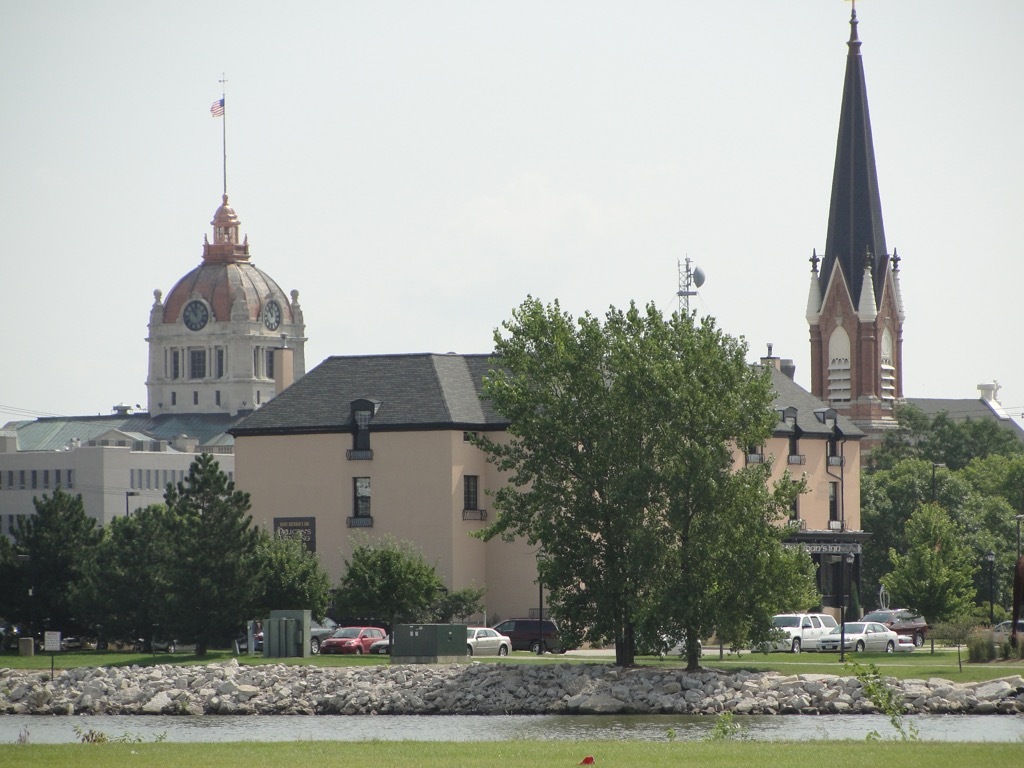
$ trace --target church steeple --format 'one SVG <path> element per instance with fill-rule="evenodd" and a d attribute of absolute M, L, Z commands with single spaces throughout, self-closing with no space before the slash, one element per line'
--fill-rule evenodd
<path fill-rule="evenodd" d="M 885 240 L 856 10 L 850 17 L 850 33 L 829 212 L 826 246 L 819 268 L 817 253 L 812 258 L 811 282 L 806 313 L 811 335 L 811 392 L 843 414 L 872 436 L 894 426 L 894 408 L 903 396 L 902 347 L 904 313 L 899 289 L 897 256 L 889 257 Z"/>
<path fill-rule="evenodd" d="M 846 282 L 854 305 L 859 306 L 865 274 L 871 274 L 875 282 L 873 289 L 876 302 L 881 299 L 887 255 L 866 88 L 857 17 L 855 8 L 851 15 L 846 69 L 836 153 L 825 252 L 820 272 L 820 286 L 823 294 L 832 276 L 833 270 L 839 267 Z"/>

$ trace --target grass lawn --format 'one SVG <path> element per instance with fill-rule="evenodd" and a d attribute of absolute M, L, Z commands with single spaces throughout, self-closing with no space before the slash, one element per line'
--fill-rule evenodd
<path fill-rule="evenodd" d="M 875 664 L 883 674 L 902 679 L 939 677 L 962 683 L 994 679 L 1024 673 L 1024 661 L 1016 659 L 981 663 L 967 663 L 967 649 L 961 649 L 962 672 L 956 649 L 937 646 L 934 653 L 926 646 L 911 653 L 888 654 L 880 653 L 847 653 L 847 661 L 862 664 Z M 702 662 L 704 667 L 729 672 L 741 669 L 756 671 L 773 670 L 785 674 L 853 674 L 836 653 L 804 653 L 800 654 L 745 652 L 741 654 L 725 653 L 721 658 L 716 647 L 706 647 Z M 213 650 L 201 658 L 189 653 L 165 654 L 83 650 L 56 653 L 53 659 L 54 669 L 96 666 L 149 666 L 165 664 L 196 665 L 224 662 L 234 657 L 229 650 Z M 372 666 L 389 664 L 388 656 L 322 655 L 306 658 L 279 659 L 245 655 L 237 657 L 240 664 L 266 664 L 312 665 L 321 667 Z M 506 659 L 474 659 L 486 663 L 523 664 L 613 663 L 614 652 L 598 653 L 535 656 L 526 652 L 516 652 Z M 0 668 L 49 670 L 51 663 L 50 653 L 25 658 L 14 653 L 0 654 Z M 678 658 L 637 657 L 637 664 L 659 668 L 679 667 L 684 663 Z"/>
<path fill-rule="evenodd" d="M 37 766 L 59 766 L 177 768 L 184 766 L 223 766 L 233 768 L 258 768 L 287 765 L 346 765 L 407 766 L 418 768 L 501 768 L 575 766 L 586 756 L 593 756 L 596 766 L 641 766 L 645 768 L 696 766 L 703 768 L 748 768 L 752 765 L 897 765 L 901 768 L 959 768 L 995 762 L 1010 766 L 1020 762 L 1021 744 L 874 741 L 800 742 L 754 742 L 746 741 L 672 742 L 597 741 L 576 743 L 559 741 L 445 742 L 372 742 L 324 742 L 177 744 L 168 743 L 122 744 L 0 745 L 0 764 L 30 768 Z"/>

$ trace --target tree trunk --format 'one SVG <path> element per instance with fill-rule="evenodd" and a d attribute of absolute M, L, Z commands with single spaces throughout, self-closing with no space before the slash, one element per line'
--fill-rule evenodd
<path fill-rule="evenodd" d="M 632 666 L 635 661 L 634 628 L 632 622 L 627 622 L 620 636 L 616 642 L 616 665 L 622 667 Z"/>

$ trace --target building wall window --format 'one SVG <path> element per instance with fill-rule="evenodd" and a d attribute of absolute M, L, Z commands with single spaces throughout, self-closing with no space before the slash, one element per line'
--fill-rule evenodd
<path fill-rule="evenodd" d="M 838 482 L 834 481 L 829 481 L 829 521 L 837 521 L 840 519 L 839 514 L 839 505 Z"/>
<path fill-rule="evenodd" d="M 834 403 L 841 403 L 850 402 L 851 398 L 851 349 L 849 336 L 842 327 L 837 327 L 829 339 L 828 400 Z"/>
<path fill-rule="evenodd" d="M 47 469 L 43 469 L 43 489 L 50 489 L 50 471 Z"/>
<path fill-rule="evenodd" d="M 221 347 L 217 347 L 215 354 L 215 376 L 218 378 L 223 378 L 225 374 L 225 350 Z"/>
<path fill-rule="evenodd" d="M 206 349 L 189 349 L 189 377 L 192 379 L 201 379 L 206 377 L 207 373 Z"/>
<path fill-rule="evenodd" d="M 274 351 L 269 348 L 266 352 L 266 377 L 271 379 L 275 377 L 274 362 Z"/>
<path fill-rule="evenodd" d="M 464 478 L 464 510 L 478 510 L 478 485 L 479 477 L 474 475 L 466 475 Z"/>
<path fill-rule="evenodd" d="M 174 406 L 176 405 L 176 392 L 171 392 L 171 405 Z"/>
<path fill-rule="evenodd" d="M 38 474 L 36 470 L 31 470 L 30 472 L 31 484 L 31 489 L 38 489 Z"/>
<path fill-rule="evenodd" d="M 73 472 L 72 468 L 66 471 L 67 479 L 67 488 L 74 488 Z"/>
<path fill-rule="evenodd" d="M 371 517 L 371 479 L 368 477 L 357 477 L 353 479 L 354 494 L 353 517 Z"/>
<path fill-rule="evenodd" d="M 199 395 L 198 391 L 193 391 L 193 405 L 198 405 L 199 403 Z"/>
<path fill-rule="evenodd" d="M 216 389 L 215 394 L 215 404 L 218 406 L 222 405 L 221 404 L 221 391 Z"/>
<path fill-rule="evenodd" d="M 169 376 L 172 379 L 177 379 L 181 377 L 180 352 L 178 349 L 169 350 L 168 370 Z"/>
<path fill-rule="evenodd" d="M 24 470 L 19 470 L 19 489 L 26 489 L 26 474 Z"/>

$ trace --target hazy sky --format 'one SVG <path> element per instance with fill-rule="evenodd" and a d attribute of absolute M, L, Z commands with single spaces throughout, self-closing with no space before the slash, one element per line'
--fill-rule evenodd
<path fill-rule="evenodd" d="M 0 422 L 37 415 L 109 413 L 114 403 L 146 404 L 147 326 L 154 288 L 166 292 L 198 263 L 222 187 L 221 122 L 208 112 L 227 75 L 227 190 L 251 245 L 252 260 L 287 291 L 298 289 L 306 321 L 308 369 L 329 355 L 411 352 L 488 352 L 494 330 L 529 293 L 576 315 L 651 301 L 666 311 L 676 307 L 677 263 L 689 255 L 708 277 L 692 307 L 748 341 L 753 361 L 773 342 L 775 354 L 796 360 L 798 382 L 809 388 L 809 345 L 805 311 L 812 249 L 823 251 L 851 7 L 841 0 L 608 1 L 192 2 L 0 0 L 0 278 L 9 326 L 0 371 Z M 1000 381 L 1002 403 L 1018 418 L 1024 410 L 1024 359 L 1019 348 L 1024 278 L 1024 92 L 1020 48 L 1024 3 L 1019 0 L 864 0 L 857 4 L 887 242 L 899 251 L 905 308 L 904 379 L 907 396 L 973 398 L 980 382 Z"/>

